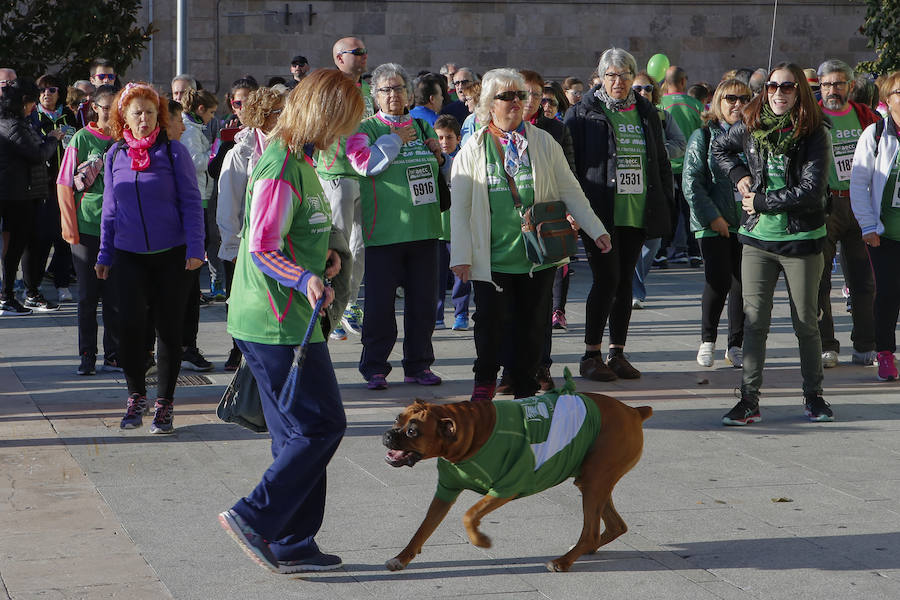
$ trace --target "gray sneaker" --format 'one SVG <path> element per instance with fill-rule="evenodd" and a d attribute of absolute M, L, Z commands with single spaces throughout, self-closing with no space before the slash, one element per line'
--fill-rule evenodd
<path fill-rule="evenodd" d="M 860 365 L 871 366 L 877 363 L 877 352 L 873 350 L 866 352 L 859 352 L 855 350 L 852 353 L 852 363 Z"/>
<path fill-rule="evenodd" d="M 233 510 L 230 509 L 219 514 L 218 519 L 220 524 L 225 530 L 241 547 L 248 556 L 259 565 L 275 573 L 281 572 L 278 561 L 274 555 L 268 543 Z"/>

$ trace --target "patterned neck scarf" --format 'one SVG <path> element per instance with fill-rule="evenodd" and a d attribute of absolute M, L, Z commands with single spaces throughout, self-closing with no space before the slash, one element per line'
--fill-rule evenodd
<path fill-rule="evenodd" d="M 605 104 L 608 109 L 614 111 L 621 111 L 631 106 L 636 102 L 634 89 L 629 90 L 626 98 L 621 100 L 612 98 L 606 91 L 602 84 L 600 85 L 594 93 L 595 97 Z"/>
<path fill-rule="evenodd" d="M 131 159 L 131 169 L 135 171 L 143 171 L 147 169 L 150 163 L 150 158 L 148 150 L 155 142 L 160 132 L 159 126 L 157 126 L 150 135 L 139 139 L 135 138 L 129 129 L 123 129 L 123 136 L 128 146 L 127 154 Z"/>
<path fill-rule="evenodd" d="M 528 143 L 524 133 L 524 122 L 521 122 L 515 130 L 507 132 L 497 127 L 492 120 L 488 125 L 488 129 L 490 134 L 496 137 L 504 148 L 504 169 L 510 177 L 514 177 L 518 171 L 520 166 L 528 159 L 525 153 Z"/>
<path fill-rule="evenodd" d="M 763 104 L 759 122 L 759 127 L 751 132 L 752 137 L 756 140 L 759 146 L 775 154 L 786 154 L 794 148 L 799 141 L 793 134 L 792 110 L 780 115 L 776 115 L 767 102 Z"/>

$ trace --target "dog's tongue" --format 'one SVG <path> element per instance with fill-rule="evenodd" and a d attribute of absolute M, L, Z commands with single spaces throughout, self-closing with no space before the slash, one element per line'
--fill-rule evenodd
<path fill-rule="evenodd" d="M 388 450 L 386 457 L 390 461 L 394 462 L 402 460 L 405 458 L 406 452 L 401 450 Z"/>

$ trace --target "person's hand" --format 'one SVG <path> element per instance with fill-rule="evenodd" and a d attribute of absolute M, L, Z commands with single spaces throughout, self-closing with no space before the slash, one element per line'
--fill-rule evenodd
<path fill-rule="evenodd" d="M 306 294 L 310 305 L 314 308 L 319 299 L 324 295 L 325 299 L 322 305 L 322 309 L 319 316 L 324 315 L 324 309 L 330 305 L 334 299 L 334 291 L 332 287 L 325 285 L 320 277 L 313 275 L 308 281 Z"/>
<path fill-rule="evenodd" d="M 65 133 L 60 129 L 55 129 L 49 132 L 48 132 L 47 136 L 55 138 L 56 140 L 60 140 L 64 137 Z"/>
<path fill-rule="evenodd" d="M 870 247 L 876 247 L 880 246 L 880 237 L 877 233 L 873 232 L 872 233 L 864 234 L 862 237 L 863 241 Z"/>
<path fill-rule="evenodd" d="M 470 277 L 470 265 L 457 265 L 452 267 L 451 268 L 452 272 L 464 283 L 468 282 Z"/>
<path fill-rule="evenodd" d="M 442 166 L 445 160 L 441 149 L 439 141 L 433 138 L 429 138 L 425 140 L 425 144 L 428 148 L 435 156 L 438 162 L 439 166 Z"/>
<path fill-rule="evenodd" d="M 224 127 L 227 128 L 237 128 L 241 127 L 241 121 L 236 115 L 231 118 L 225 122 Z"/>
<path fill-rule="evenodd" d="M 730 233 L 728 227 L 728 223 L 722 216 L 718 216 L 712 221 L 711 221 L 709 225 L 711 229 L 721 236 L 726 238 L 730 237 Z"/>
<path fill-rule="evenodd" d="M 333 249 L 329 249 L 327 254 L 325 274 L 326 278 L 330 279 L 336 276 L 341 271 L 341 258 L 337 251 Z"/>
<path fill-rule="evenodd" d="M 390 127 L 391 133 L 397 134 L 401 139 L 404 144 L 411 142 L 417 139 L 417 135 L 416 131 L 414 127 L 410 125 L 402 127 L 396 127 L 392 126 Z"/>
<path fill-rule="evenodd" d="M 601 253 L 606 253 L 610 252 L 612 248 L 611 239 L 609 234 L 604 234 L 595 239 L 595 243 L 597 247 L 601 249 Z"/>
<path fill-rule="evenodd" d="M 577 231 L 581 228 L 575 219 L 571 214 L 566 214 L 566 218 L 570 224 L 573 230 Z"/>
<path fill-rule="evenodd" d="M 110 269 L 110 266 L 106 265 L 96 264 L 95 266 L 95 270 L 97 278 L 101 280 L 107 280 Z"/>
<path fill-rule="evenodd" d="M 746 195 L 750 193 L 751 188 L 752 184 L 752 179 L 749 175 L 742 178 L 737 184 L 737 189 L 742 195 Z"/>
<path fill-rule="evenodd" d="M 751 215 L 756 214 L 754 207 L 754 202 L 755 194 L 751 192 L 744 194 L 742 198 L 742 208 L 747 214 Z"/>
<path fill-rule="evenodd" d="M 199 258 L 188 258 L 186 261 L 185 270 L 194 270 L 198 269 L 203 266 L 204 261 Z"/>

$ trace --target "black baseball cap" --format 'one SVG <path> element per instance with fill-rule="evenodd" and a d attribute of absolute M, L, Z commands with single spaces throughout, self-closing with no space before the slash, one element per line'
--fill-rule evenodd
<path fill-rule="evenodd" d="M 296 65 L 297 66 L 303 66 L 307 64 L 308 64 L 307 58 L 301 55 L 297 55 L 292 59 L 291 64 L 292 66 Z"/>

